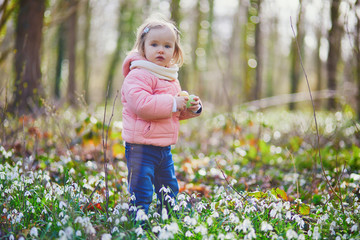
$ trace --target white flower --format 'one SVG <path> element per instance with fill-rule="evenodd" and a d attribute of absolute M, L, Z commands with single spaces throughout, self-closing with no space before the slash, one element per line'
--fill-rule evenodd
<path fill-rule="evenodd" d="M 24 195 L 25 197 L 30 196 L 31 196 L 31 193 L 28 191 L 26 191 Z"/>
<path fill-rule="evenodd" d="M 206 235 L 207 233 L 207 228 L 202 225 L 201 225 L 197 227 L 196 227 L 194 231 L 196 232 L 194 233 L 201 233 L 201 235 Z"/>
<path fill-rule="evenodd" d="M 69 228 L 68 226 L 65 230 L 65 233 L 68 239 L 71 239 L 74 232 L 73 228 L 69 226 Z"/>
<path fill-rule="evenodd" d="M 168 213 L 166 208 L 164 208 L 162 209 L 162 213 L 161 217 L 162 215 L 162 220 L 164 220 L 164 221 L 168 219 Z"/>
<path fill-rule="evenodd" d="M 319 232 L 319 227 L 315 226 L 317 227 L 314 227 L 314 230 L 312 239 L 313 239 L 317 240 L 321 238 L 321 236 Z"/>
<path fill-rule="evenodd" d="M 82 235 L 80 230 L 77 230 L 75 235 L 79 237 Z"/>
<path fill-rule="evenodd" d="M 357 231 L 358 227 L 357 223 L 356 225 L 355 223 L 351 228 L 352 233 L 353 232 Z"/>
<path fill-rule="evenodd" d="M 173 239 L 173 237 L 174 237 L 172 233 L 167 231 L 160 231 L 160 233 L 158 237 L 158 239 L 162 240 Z"/>
<path fill-rule="evenodd" d="M 30 236 L 34 237 L 38 237 L 38 229 L 36 227 L 32 227 L 30 231 Z"/>
<path fill-rule="evenodd" d="M 121 209 L 124 210 L 128 210 L 129 208 L 129 204 L 128 203 L 124 203 L 121 205 Z"/>
<path fill-rule="evenodd" d="M 254 228 L 251 228 L 248 234 L 244 236 L 244 240 L 251 239 L 256 239 L 256 236 Z"/>
<path fill-rule="evenodd" d="M 144 233 L 144 232 L 141 226 L 139 226 L 136 230 L 135 228 L 135 232 L 137 236 L 143 235 Z"/>
<path fill-rule="evenodd" d="M 210 216 L 207 220 L 208 227 L 209 225 L 210 227 L 213 223 L 213 220 Z"/>
<path fill-rule="evenodd" d="M 164 185 L 159 191 L 160 192 L 169 193 L 170 191 L 171 190 L 167 189 Z"/>
<path fill-rule="evenodd" d="M 183 194 L 179 194 L 177 198 L 179 201 L 185 200 L 185 195 Z"/>
<path fill-rule="evenodd" d="M 184 220 L 183 220 L 185 224 L 194 226 L 198 223 L 197 222 L 195 218 L 190 218 L 189 216 L 185 216 Z"/>
<path fill-rule="evenodd" d="M 156 211 L 153 215 L 153 218 L 159 218 L 160 216 L 161 215 L 157 212 Z"/>
<path fill-rule="evenodd" d="M 176 234 L 179 230 L 178 224 L 176 222 L 172 222 L 170 225 L 166 225 L 165 228 L 170 232 L 174 234 Z"/>
<path fill-rule="evenodd" d="M 121 219 L 120 217 L 120 222 L 124 222 L 128 221 L 128 218 L 124 215 L 122 215 Z"/>
<path fill-rule="evenodd" d="M 161 231 L 162 230 L 160 226 L 154 226 L 152 229 L 153 234 L 154 233 L 157 233 Z"/>
<path fill-rule="evenodd" d="M 67 206 L 65 202 L 61 201 L 60 200 L 59 207 L 61 209 L 62 209 L 66 207 Z"/>
<path fill-rule="evenodd" d="M 111 240 L 112 238 L 111 234 L 106 233 L 101 236 L 101 240 Z"/>
<path fill-rule="evenodd" d="M 141 209 L 137 211 L 136 218 L 135 220 L 138 221 L 144 221 L 148 220 L 148 217 L 144 211 L 144 210 Z"/>
<path fill-rule="evenodd" d="M 15 240 L 15 237 L 11 234 L 9 238 L 9 240 Z"/>
<path fill-rule="evenodd" d="M 264 220 L 261 224 L 261 231 L 267 232 L 268 231 L 272 231 L 273 229 L 272 225 L 265 221 Z"/>
<path fill-rule="evenodd" d="M 188 230 L 185 234 L 185 237 L 192 237 L 193 235 L 193 233 Z"/>
<path fill-rule="evenodd" d="M 119 231 L 118 227 L 115 226 L 111 231 L 111 233 L 119 232 Z"/>
<path fill-rule="evenodd" d="M 297 231 L 296 233 L 293 229 L 289 229 L 286 233 L 287 240 L 288 239 L 297 239 L 298 237 Z"/>

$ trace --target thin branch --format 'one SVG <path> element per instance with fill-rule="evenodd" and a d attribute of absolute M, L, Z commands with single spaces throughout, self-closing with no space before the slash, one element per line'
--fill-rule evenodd
<path fill-rule="evenodd" d="M 226 176 L 226 175 L 223 170 L 219 164 L 217 160 L 215 160 L 216 163 L 218 168 L 219 168 L 222 173 L 223 176 L 229 187 L 240 196 L 242 197 L 244 201 L 248 202 L 246 198 L 239 192 L 234 188 L 228 180 Z"/>
<path fill-rule="evenodd" d="M 320 138 L 317 121 L 315 107 L 309 82 L 307 74 L 304 68 L 299 44 L 293 26 L 291 17 L 290 16 L 290 21 L 291 27 L 297 47 L 301 66 L 302 68 L 303 73 L 304 73 L 311 101 L 313 109 L 313 114 L 315 123 L 317 138 L 317 148 L 320 161 L 321 165 L 322 173 L 329 187 L 335 195 L 340 201 L 342 209 L 343 214 L 344 213 L 344 209 L 341 197 L 336 193 L 328 179 L 323 165 L 320 148 Z"/>
<path fill-rule="evenodd" d="M 108 209 L 109 201 L 109 197 L 108 178 L 108 168 L 107 151 L 107 145 L 109 130 L 112 118 L 114 114 L 114 109 L 116 100 L 118 96 L 119 91 L 117 91 L 116 95 L 113 102 L 112 111 L 107 127 L 106 134 L 105 136 L 105 125 L 106 115 L 107 103 L 107 99 L 109 95 L 109 87 L 110 85 L 108 84 L 106 97 L 105 104 L 104 115 L 103 122 L 102 141 L 103 145 L 104 163 L 105 180 L 106 196 L 106 209 L 107 217 L 109 217 Z"/>

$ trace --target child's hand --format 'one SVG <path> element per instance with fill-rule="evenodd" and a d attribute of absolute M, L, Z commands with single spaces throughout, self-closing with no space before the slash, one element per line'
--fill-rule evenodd
<path fill-rule="evenodd" d="M 175 96 L 176 105 L 177 107 L 177 111 L 182 111 L 186 109 L 186 104 L 189 99 L 189 97 L 187 96 L 181 96 L 177 95 L 179 96 Z"/>
<path fill-rule="evenodd" d="M 191 106 L 186 109 L 193 112 L 194 112 L 198 111 L 200 107 L 200 98 L 197 96 L 195 96 L 195 98 L 194 96 L 192 100 L 194 100 L 190 102 Z"/>

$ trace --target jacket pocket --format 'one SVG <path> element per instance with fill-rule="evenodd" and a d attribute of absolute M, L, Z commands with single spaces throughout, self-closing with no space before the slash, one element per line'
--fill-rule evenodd
<path fill-rule="evenodd" d="M 149 137 L 151 135 L 154 130 L 155 126 L 155 122 L 148 122 L 145 126 L 144 130 L 143 131 L 143 136 L 145 137 Z"/>

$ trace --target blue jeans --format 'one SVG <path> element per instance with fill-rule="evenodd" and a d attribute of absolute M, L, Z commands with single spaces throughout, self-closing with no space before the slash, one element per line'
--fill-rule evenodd
<path fill-rule="evenodd" d="M 125 152 L 125 156 L 127 160 L 128 176 L 128 185 L 130 194 L 135 196 L 136 199 L 129 202 L 142 209 L 147 213 L 151 204 L 154 191 L 154 187 L 159 201 L 160 199 L 160 204 L 159 208 L 160 210 L 164 204 L 165 206 L 164 191 L 160 192 L 161 187 L 169 188 L 171 191 L 167 194 L 175 200 L 179 190 L 178 183 L 175 175 L 174 164 L 171 152 L 171 146 L 163 147 L 148 145 L 134 144 L 126 143 Z"/>

